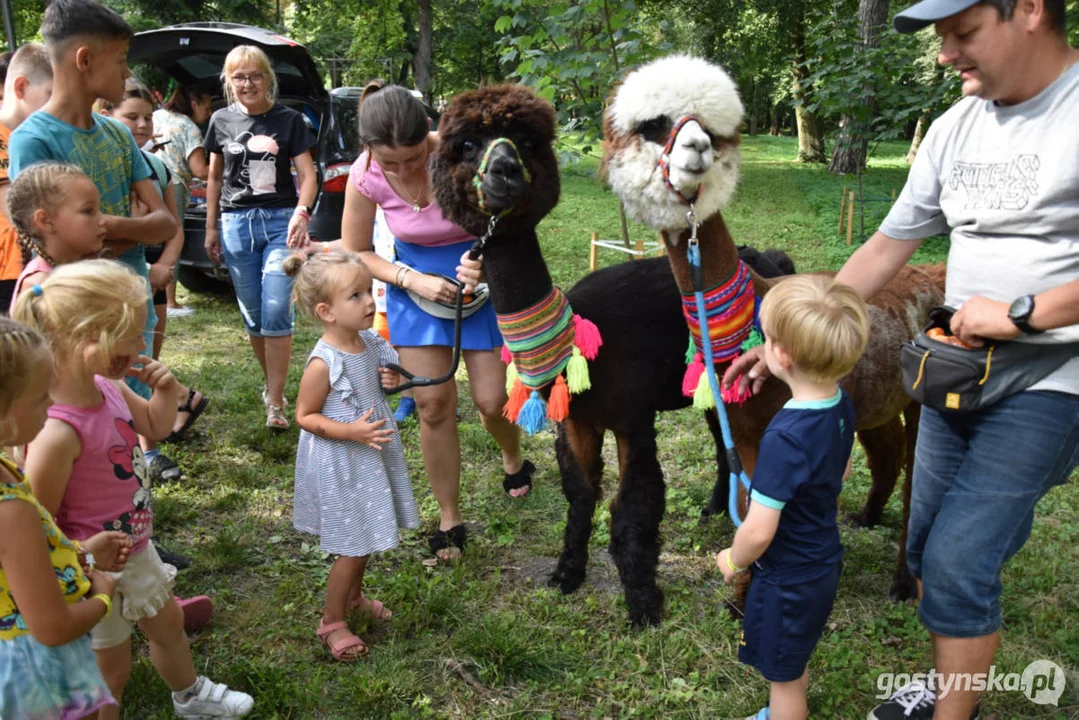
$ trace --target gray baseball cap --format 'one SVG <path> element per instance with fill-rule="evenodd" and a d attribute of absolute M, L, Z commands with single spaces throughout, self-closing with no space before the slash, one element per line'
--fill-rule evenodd
<path fill-rule="evenodd" d="M 957 14 L 981 2 L 981 0 L 922 0 L 894 17 L 893 24 L 896 31 L 900 33 L 913 33 L 938 21 Z"/>

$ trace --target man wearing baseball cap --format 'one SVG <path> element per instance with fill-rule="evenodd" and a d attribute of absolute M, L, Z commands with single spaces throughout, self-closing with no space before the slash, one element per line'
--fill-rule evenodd
<path fill-rule="evenodd" d="M 1000 639 L 1001 570 L 1030 537 L 1036 503 L 1055 485 L 1065 483 L 1079 462 L 1079 356 L 1067 346 L 1079 340 L 1079 52 L 1067 44 L 1064 0 L 922 0 L 894 17 L 895 30 L 905 34 L 932 25 L 942 44 L 937 61 L 959 72 L 964 97 L 933 123 L 921 145 L 903 191 L 877 233 L 852 255 L 836 276 L 868 299 L 887 283 L 910 258 L 925 237 L 950 233 L 945 303 L 957 309 L 950 328 L 960 339 L 977 346 L 990 339 L 1040 343 L 1061 361 L 1042 378 L 987 407 L 965 412 L 922 409 L 915 459 L 907 557 L 922 592 L 918 615 L 933 639 L 933 681 L 908 685 L 869 713 L 870 720 L 966 720 L 979 717 L 979 693 L 955 682 L 964 674 L 989 673 Z M 727 386 L 743 372 L 758 387 L 768 373 L 759 353 L 750 350 L 723 377 Z"/>

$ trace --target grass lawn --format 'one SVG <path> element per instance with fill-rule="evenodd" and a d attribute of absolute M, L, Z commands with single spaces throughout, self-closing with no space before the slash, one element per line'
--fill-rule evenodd
<path fill-rule="evenodd" d="M 355 626 L 372 649 L 369 659 L 350 666 L 334 663 L 315 637 L 329 562 L 314 539 L 291 529 L 293 459 L 298 430 L 276 435 L 262 428 L 261 377 L 232 298 L 187 294 L 181 297 L 198 311 L 192 319 L 170 321 L 163 359 L 185 383 L 203 390 L 213 401 L 188 442 L 165 449 L 186 471 L 183 481 L 155 488 L 156 525 L 161 544 L 194 557 L 193 567 L 179 574 L 178 593 L 212 595 L 217 610 L 213 623 L 191 640 L 198 670 L 257 697 L 253 718 L 727 718 L 754 714 L 767 698 L 767 682 L 735 660 L 739 629 L 722 605 L 729 593 L 711 558 L 733 535 L 726 518 L 698 523 L 715 474 L 712 442 L 702 417 L 689 410 L 663 415 L 659 422 L 660 457 L 668 482 L 660 576 L 669 615 L 660 628 L 630 631 L 616 572 L 608 556 L 609 516 L 605 502 L 595 515 L 590 576 L 578 594 L 566 597 L 545 585 L 560 550 L 565 511 L 550 432 L 523 441 L 539 470 L 533 493 L 521 501 L 503 496 L 497 447 L 483 430 L 460 376 L 463 513 L 469 523 L 470 543 L 460 566 L 428 568 L 426 536 L 437 524 L 437 508 L 423 473 L 415 420 L 401 430 L 425 527 L 404 537 L 400 549 L 371 560 L 367 591 L 396 611 L 391 622 Z M 811 717 L 862 718 L 874 704 L 881 672 L 926 672 L 930 664 L 930 642 L 912 607 L 888 602 L 901 516 L 897 491 L 878 529 L 842 529 L 847 552 L 840 594 L 829 627 L 811 663 Z M 1068 686 L 1059 708 L 1035 706 L 1018 692 L 994 692 L 985 699 L 983 718 L 1079 717 L 1078 485 L 1074 480 L 1043 500 L 1031 540 L 1005 571 L 1005 637 L 997 665 L 1020 673 L 1033 659 L 1050 658 L 1068 670 Z M 785 249 L 802 270 L 837 268 L 852 250 L 837 233 L 841 188 L 854 182 L 790 162 L 797 148 L 790 138 L 746 138 L 742 186 L 726 216 L 736 242 Z M 554 281 L 567 288 L 587 272 L 590 233 L 617 238 L 617 200 L 594 176 L 594 161 L 564 170 L 562 202 L 539 229 Z M 123 717 L 142 720 L 173 717 L 166 686 L 156 677 L 141 639 Z M 886 196 L 905 182 L 905 145 L 883 146 L 863 179 L 866 194 Z M 293 396 L 318 328 L 304 319 L 296 335 L 289 389 Z M 843 512 L 861 508 L 870 478 L 857 450 L 855 471 L 841 498 Z M 946 255 L 946 239 L 926 242 L 914 261 L 937 261 Z M 616 490 L 614 442 L 607 443 L 607 495 Z M 873 203 L 865 211 L 870 233 L 886 212 L 887 203 Z M 655 239 L 648 228 L 632 227 L 632 238 Z M 603 264 L 623 261 L 619 253 L 604 251 Z"/>

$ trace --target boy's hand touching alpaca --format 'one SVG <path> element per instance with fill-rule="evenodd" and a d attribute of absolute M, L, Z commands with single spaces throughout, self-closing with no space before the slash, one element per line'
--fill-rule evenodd
<path fill-rule="evenodd" d="M 390 442 L 394 433 L 393 428 L 384 428 L 387 420 L 383 419 L 375 421 L 370 420 L 375 409 L 371 408 L 350 424 L 353 431 L 351 438 L 355 441 L 381 451 L 383 445 Z"/>
<path fill-rule="evenodd" d="M 397 387 L 400 383 L 400 376 L 397 372 L 387 368 L 379 368 L 381 385 L 384 390 L 390 390 Z"/>

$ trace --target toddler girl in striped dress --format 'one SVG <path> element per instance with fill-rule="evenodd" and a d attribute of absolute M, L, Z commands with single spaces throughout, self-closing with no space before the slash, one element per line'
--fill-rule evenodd
<path fill-rule="evenodd" d="M 321 322 L 325 331 L 308 358 L 296 402 L 296 419 L 301 429 L 295 472 L 293 519 L 297 530 L 319 535 L 322 550 L 337 556 L 329 575 L 326 605 L 317 634 L 336 660 L 350 662 L 367 654 L 367 646 L 349 628 L 345 616 L 353 609 L 366 609 L 377 619 L 390 618 L 391 612 L 379 601 L 366 598 L 362 592 L 362 580 L 369 555 L 397 547 L 400 528 L 417 528 L 419 519 L 401 442 L 384 389 L 397 386 L 400 376 L 384 367 L 397 359 L 397 352 L 371 328 L 376 313 L 371 274 L 357 253 L 338 251 L 290 258 L 284 264 L 285 272 L 296 278 L 293 291 L 297 307 Z"/>

